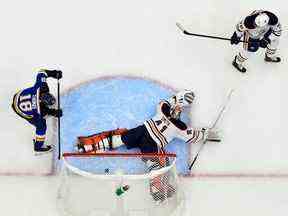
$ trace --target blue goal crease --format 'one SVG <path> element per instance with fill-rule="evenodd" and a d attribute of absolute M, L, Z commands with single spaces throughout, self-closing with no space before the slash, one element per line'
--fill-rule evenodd
<path fill-rule="evenodd" d="M 77 88 L 71 90 L 61 98 L 61 104 L 64 114 L 61 120 L 61 132 L 62 152 L 75 152 L 74 145 L 78 136 L 88 135 L 117 128 L 132 128 L 142 124 L 146 120 L 154 116 L 156 111 L 156 107 L 160 100 L 169 98 L 174 93 L 172 89 L 153 81 L 141 78 L 112 77 L 105 79 L 99 79 L 82 85 Z M 176 139 L 167 145 L 166 151 L 178 154 L 176 164 L 179 174 L 187 175 L 189 172 L 187 164 L 189 160 L 189 152 L 190 145 L 180 140 Z M 85 167 L 86 170 L 92 170 L 96 167 L 91 163 L 91 166 L 83 161 L 75 166 Z M 118 151 L 127 151 L 123 146 Z M 106 169 L 105 164 L 103 164 L 103 170 Z"/>

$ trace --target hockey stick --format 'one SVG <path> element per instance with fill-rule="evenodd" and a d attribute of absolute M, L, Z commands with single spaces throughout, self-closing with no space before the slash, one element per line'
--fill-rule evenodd
<path fill-rule="evenodd" d="M 184 28 L 180 23 L 176 23 L 176 25 L 184 34 L 192 36 L 205 37 L 205 38 L 216 39 L 230 41 L 232 40 L 230 38 L 226 38 L 217 36 L 206 35 L 202 34 L 197 34 L 189 32 L 186 30 Z M 248 43 L 242 40 L 238 41 L 241 42 L 243 42 Z"/>
<path fill-rule="evenodd" d="M 215 128 L 216 125 L 226 109 L 227 106 L 231 98 L 232 94 L 234 91 L 234 89 L 232 89 L 231 91 L 230 89 L 229 95 L 228 93 L 227 99 L 225 103 L 222 108 L 213 124 L 210 128 L 211 129 Z M 199 155 L 207 141 L 215 141 L 212 139 L 213 140 L 208 140 L 206 139 L 201 146 L 198 151 L 196 155 L 191 163 L 189 167 L 189 170 L 191 170 L 197 159 Z"/>
<path fill-rule="evenodd" d="M 230 90 L 229 94 L 228 94 L 226 102 L 223 106 L 214 123 L 211 128 L 215 128 L 215 127 L 217 124 L 219 120 L 223 114 L 224 110 L 225 111 L 228 104 L 234 91 L 234 89 Z"/>
<path fill-rule="evenodd" d="M 61 148 L 60 133 L 60 118 L 59 115 L 57 119 L 58 123 L 58 160 L 60 160 L 61 156 Z M 58 78 L 57 81 L 57 94 L 58 106 L 58 110 L 60 110 L 60 82 Z"/>

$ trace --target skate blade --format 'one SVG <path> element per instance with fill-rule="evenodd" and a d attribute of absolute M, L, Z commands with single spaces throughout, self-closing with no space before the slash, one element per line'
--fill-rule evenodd
<path fill-rule="evenodd" d="M 53 148 L 49 149 L 51 150 L 40 152 L 34 151 L 34 156 L 39 156 L 47 154 L 53 151 Z"/>

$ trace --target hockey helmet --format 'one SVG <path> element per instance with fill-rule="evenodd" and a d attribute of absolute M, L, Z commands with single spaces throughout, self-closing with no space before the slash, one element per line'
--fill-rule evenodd
<path fill-rule="evenodd" d="M 269 20 L 269 16 L 265 13 L 260 13 L 255 19 L 255 24 L 259 27 L 263 27 L 268 24 Z"/>
<path fill-rule="evenodd" d="M 54 105 L 56 102 L 56 100 L 54 96 L 48 92 L 46 93 L 41 94 L 39 100 L 40 98 L 40 102 L 46 104 L 44 105 L 50 106 Z"/>

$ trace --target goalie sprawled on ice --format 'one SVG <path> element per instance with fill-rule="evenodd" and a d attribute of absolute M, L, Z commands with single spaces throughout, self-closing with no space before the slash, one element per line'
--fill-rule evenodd
<path fill-rule="evenodd" d="M 111 150 L 123 145 L 125 145 L 128 149 L 135 148 L 139 148 L 142 153 L 163 153 L 166 145 L 175 138 L 179 138 L 183 140 L 187 143 L 194 143 L 207 140 L 214 141 L 220 141 L 217 131 L 213 131 L 207 127 L 203 128 L 188 128 L 186 124 L 180 119 L 181 113 L 184 109 L 192 104 L 195 96 L 193 92 L 189 90 L 185 90 L 177 93 L 167 100 L 162 100 L 158 105 L 156 114 L 153 118 L 146 121 L 141 125 L 135 128 L 129 129 L 124 128 L 100 133 L 89 136 L 82 136 L 78 138 L 77 148 L 79 152 L 95 152 L 105 150 Z M 156 170 L 167 165 L 167 160 L 145 158 L 143 160 L 146 164 L 149 170 Z M 151 181 L 151 190 L 155 189 L 156 182 Z M 156 191 L 151 191 L 152 194 L 162 192 L 158 190 L 158 186 Z"/>

